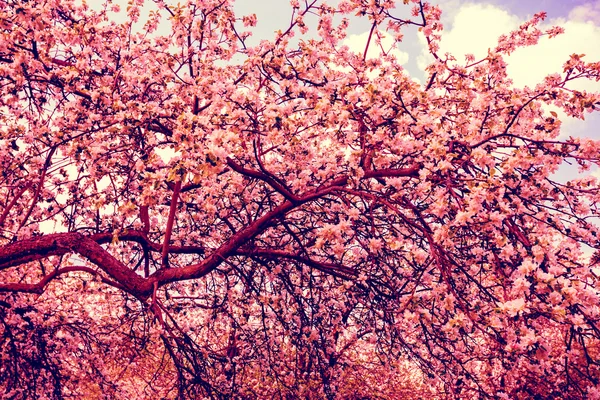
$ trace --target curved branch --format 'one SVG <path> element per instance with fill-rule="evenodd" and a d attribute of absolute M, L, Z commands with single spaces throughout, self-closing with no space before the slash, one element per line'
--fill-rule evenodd
<path fill-rule="evenodd" d="M 195 279 L 205 276 L 217 268 L 225 259 L 234 254 L 244 245 L 270 227 L 274 221 L 282 217 L 290 211 L 308 202 L 332 193 L 346 185 L 350 179 L 349 175 L 343 175 L 331 181 L 328 185 L 306 192 L 303 196 L 298 196 L 296 201 L 287 201 L 276 207 L 233 235 L 211 255 L 199 263 L 176 269 L 162 269 L 149 276 L 152 282 L 156 281 L 161 285 L 171 282 L 190 279 Z M 410 177 L 417 176 L 421 165 L 415 165 L 409 168 L 399 169 L 387 169 L 375 171 L 367 171 L 363 178 L 384 177 Z"/>
<path fill-rule="evenodd" d="M 218 267 L 228 257 L 235 254 L 244 245 L 270 227 L 274 221 L 301 205 L 329 194 L 346 185 L 350 179 L 349 175 L 342 175 L 324 186 L 295 197 L 295 201 L 286 201 L 236 233 L 209 256 L 199 263 L 176 269 L 161 269 L 146 279 L 138 275 L 110 254 L 100 245 L 112 241 L 112 235 L 107 233 L 98 234 L 87 237 L 78 232 L 60 233 L 34 237 L 10 244 L 0 249 L 0 270 L 29 262 L 43 259 L 53 255 L 62 255 L 73 252 L 86 258 L 99 267 L 113 279 L 121 285 L 123 289 L 141 299 L 147 299 L 152 292 L 153 285 L 203 277 Z M 408 168 L 375 170 L 366 171 L 363 178 L 388 177 L 409 177 L 418 176 L 419 164 Z M 149 241 L 143 232 L 135 231 L 127 231 L 119 238 L 147 245 L 150 250 L 163 252 L 163 246 Z M 331 274 L 342 272 L 354 275 L 353 271 L 342 271 L 338 265 L 319 263 L 306 257 L 294 256 L 296 260 L 300 261 Z M 203 247 L 187 246 L 188 247 L 169 248 L 169 252 L 192 253 L 204 253 Z M 32 287 L 22 287 L 26 290 Z M 283 253 L 279 256 L 284 257 Z"/>
<path fill-rule="evenodd" d="M 141 299 L 147 298 L 152 290 L 152 283 L 138 275 L 128 268 L 92 239 L 77 232 L 67 232 L 34 237 L 12 243 L 0 248 L 0 270 L 29 262 L 46 258 L 53 255 L 62 255 L 70 253 L 77 253 L 99 267 L 109 276 L 120 284 L 124 290 Z"/>

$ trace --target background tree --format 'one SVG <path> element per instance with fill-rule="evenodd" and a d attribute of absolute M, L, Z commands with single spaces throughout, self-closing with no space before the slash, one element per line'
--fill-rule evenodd
<path fill-rule="evenodd" d="M 343 0 L 336 4 L 291 1 L 292 23 L 272 39 L 250 47 L 244 27 L 255 24 L 255 16 L 236 18 L 230 0 L 195 0 L 176 5 L 158 0 L 148 19 L 134 28 L 144 1 L 130 0 L 125 23 L 114 23 L 111 2 L 97 12 L 74 0 L 6 0 L 0 3 L 0 246 L 0 387 L 5 398 L 152 398 L 245 397 L 408 398 L 418 394 L 433 398 L 590 398 L 599 397 L 599 291 L 597 271 L 584 252 L 598 248 L 598 180 L 588 175 L 561 182 L 555 174 L 563 163 L 577 164 L 584 171 L 599 163 L 599 143 L 587 139 L 559 137 L 560 120 L 543 106 L 549 103 L 578 118 L 599 106 L 599 94 L 570 90 L 567 83 L 576 79 L 600 80 L 600 66 L 574 54 L 559 72 L 533 88 L 515 89 L 506 75 L 504 57 L 520 46 L 534 45 L 542 35 L 555 36 L 561 29 L 539 30 L 542 13 L 501 39 L 484 59 L 460 61 L 437 53 L 442 28 L 439 8 L 413 0 L 411 18 L 403 18 L 394 1 Z M 433 58 L 425 85 L 415 83 L 381 41 L 387 35 L 400 42 L 403 28 L 423 30 Z M 373 26 L 364 52 L 358 55 L 340 44 L 352 15 L 368 19 Z M 383 53 L 379 59 L 367 56 L 377 48 Z"/>

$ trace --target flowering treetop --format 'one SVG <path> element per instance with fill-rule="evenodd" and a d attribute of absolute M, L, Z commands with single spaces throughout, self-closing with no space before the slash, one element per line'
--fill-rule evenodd
<path fill-rule="evenodd" d="M 600 144 L 589 139 L 560 137 L 560 120 L 543 105 L 552 105 L 579 119 L 600 106 L 600 94 L 569 90 L 570 80 L 600 80 L 600 65 L 574 53 L 558 72 L 534 87 L 513 88 L 503 59 L 518 47 L 534 45 L 543 36 L 561 34 L 561 28 L 540 29 L 543 12 L 501 38 L 483 59 L 458 60 L 437 52 L 443 34 L 439 8 L 419 1 L 356 0 L 291 2 L 292 22 L 272 38 L 251 46 L 244 28 L 256 24 L 255 16 L 236 17 L 230 0 L 192 0 L 176 4 L 159 0 L 140 30 L 133 29 L 145 2 L 130 0 L 124 24 L 110 20 L 116 7 L 109 2 L 96 11 L 77 1 L 51 0 L 36 2 L 16 0 L 0 3 L 0 312 L 2 323 L 0 387 L 9 398 L 79 396 L 92 393 L 137 398 L 159 395 L 168 397 L 287 396 L 343 397 L 352 395 L 400 397 L 406 392 L 452 397 L 600 396 L 599 285 L 594 263 L 583 255 L 588 248 L 599 249 L 598 180 L 588 175 L 561 182 L 554 175 L 563 163 L 577 164 L 583 172 L 599 163 Z M 401 42 L 403 30 L 419 28 L 433 57 L 425 84 L 415 83 L 381 41 L 385 36 Z M 368 19 L 372 27 L 364 52 L 355 53 L 342 43 L 351 17 Z M 399 17 L 402 7 L 412 7 L 412 17 Z"/>

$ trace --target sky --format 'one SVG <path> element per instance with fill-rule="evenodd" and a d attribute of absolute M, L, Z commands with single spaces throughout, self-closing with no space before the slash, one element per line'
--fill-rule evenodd
<path fill-rule="evenodd" d="M 460 61 L 466 53 L 471 53 L 484 58 L 488 48 L 494 47 L 498 37 L 514 29 L 540 11 L 546 11 L 548 15 L 543 27 L 559 25 L 565 28 L 566 33 L 553 39 L 542 39 L 537 46 L 520 49 L 508 58 L 508 72 L 517 87 L 534 86 L 550 73 L 562 71 L 562 65 L 572 53 L 585 54 L 588 61 L 600 61 L 600 0 L 489 0 L 479 1 L 457 0 L 431 0 L 432 4 L 438 4 L 442 10 L 442 21 L 445 27 L 441 44 L 441 53 L 450 52 Z M 286 27 L 291 17 L 289 3 L 284 0 L 236 0 L 236 13 L 240 15 L 257 14 L 258 24 L 253 33 L 255 40 L 272 38 L 273 32 Z M 424 68 L 431 59 L 427 54 L 424 39 L 414 27 L 405 30 L 405 39 L 398 47 L 397 53 L 408 73 L 417 80 L 425 81 Z M 586 136 L 600 140 L 600 113 L 588 114 L 585 121 L 574 120 L 558 112 L 563 122 L 562 136 Z M 352 49 L 358 52 L 364 49 L 370 27 L 365 23 L 351 23 L 348 37 L 345 43 Z M 600 91 L 600 83 L 587 81 L 572 85 L 571 89 Z M 405 8 L 400 0 L 400 8 Z"/>

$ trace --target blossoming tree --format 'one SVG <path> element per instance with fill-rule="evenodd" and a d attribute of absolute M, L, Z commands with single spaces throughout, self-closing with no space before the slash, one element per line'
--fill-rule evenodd
<path fill-rule="evenodd" d="M 561 28 L 539 29 L 542 13 L 500 39 L 484 59 L 457 60 L 438 52 L 442 31 L 439 8 L 419 1 L 359 0 L 290 2 L 291 24 L 272 38 L 250 46 L 246 27 L 256 24 L 255 16 L 236 17 L 231 0 L 190 0 L 182 3 L 151 1 L 148 20 L 138 21 L 144 0 L 130 0 L 125 23 L 114 23 L 116 7 L 109 2 L 96 11 L 75 0 L 0 1 L 0 388 L 5 398 L 226 398 L 232 396 L 255 398 L 405 398 L 418 395 L 443 398 L 591 398 L 600 396 L 600 286 L 591 251 L 599 248 L 599 181 L 583 174 L 568 181 L 555 178 L 558 167 L 570 162 L 584 171 L 599 164 L 600 143 L 587 139 L 561 137 L 558 115 L 543 105 L 551 105 L 576 118 L 599 107 L 600 95 L 569 89 L 570 80 L 600 80 L 600 63 L 587 63 L 581 55 L 572 55 L 562 69 L 533 88 L 513 88 L 503 58 L 520 46 L 534 45 L 542 35 L 559 35 Z M 411 79 L 381 39 L 401 41 L 403 29 L 420 29 L 434 58 L 422 86 Z M 342 44 L 350 17 L 368 20 L 372 27 L 364 52 L 356 54 Z M 399 16 L 412 7 L 411 18 Z"/>

